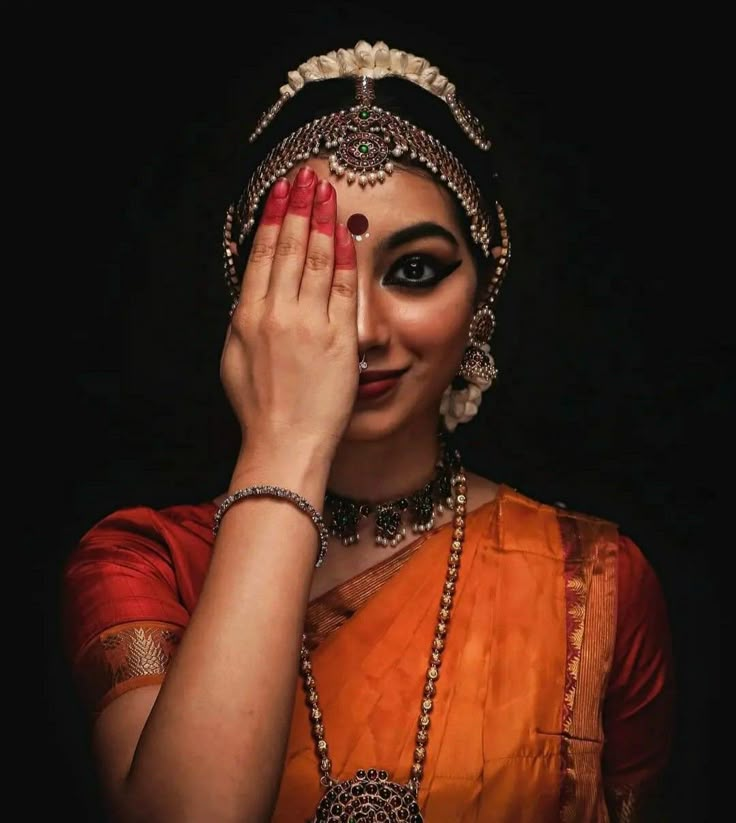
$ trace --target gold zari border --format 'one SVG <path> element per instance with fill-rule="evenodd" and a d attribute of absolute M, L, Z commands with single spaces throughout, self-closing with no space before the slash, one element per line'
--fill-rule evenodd
<path fill-rule="evenodd" d="M 128 690 L 139 686 L 162 682 L 182 635 L 182 628 L 173 624 L 149 621 L 145 622 L 120 624 L 101 633 L 86 648 L 76 668 L 76 675 L 84 701 L 96 712 L 100 711 L 116 697 Z"/>

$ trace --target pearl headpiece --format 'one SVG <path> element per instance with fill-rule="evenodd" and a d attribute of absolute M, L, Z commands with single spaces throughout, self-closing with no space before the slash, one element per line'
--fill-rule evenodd
<path fill-rule="evenodd" d="M 254 227 L 258 208 L 271 186 L 295 166 L 323 152 L 329 152 L 330 172 L 362 187 L 383 183 L 394 170 L 394 163 L 408 160 L 421 164 L 440 179 L 455 196 L 469 219 L 471 237 L 488 257 L 492 246 L 500 246 L 502 251 L 488 286 L 486 300 L 492 303 L 507 269 L 510 249 L 506 219 L 501 205 L 496 201 L 495 208 L 500 237 L 493 237 L 493 220 L 484 206 L 478 186 L 459 160 L 435 137 L 402 118 L 375 105 L 375 80 L 394 74 L 414 83 L 446 102 L 457 123 L 479 149 L 487 151 L 491 146 L 478 119 L 457 100 L 454 86 L 424 59 L 386 46 L 380 41 L 373 46 L 361 40 L 353 49 L 343 49 L 310 59 L 288 75 L 289 83 L 281 87 L 279 100 L 259 118 L 259 125 L 249 137 L 253 143 L 270 124 L 288 101 L 308 83 L 342 77 L 353 77 L 356 84 L 356 105 L 309 122 L 290 134 L 269 152 L 253 174 L 237 205 L 232 204 L 227 211 L 223 241 L 225 278 L 233 300 L 239 298 L 240 278 L 236 265 L 234 249 L 239 249 Z"/>
<path fill-rule="evenodd" d="M 482 124 L 457 98 L 455 86 L 424 58 L 396 49 L 391 49 L 381 40 L 372 45 L 365 41 L 360 41 L 351 49 L 341 49 L 329 52 L 325 55 L 315 56 L 300 65 L 298 69 L 288 73 L 288 83 L 280 87 L 280 97 L 259 119 L 259 124 L 250 137 L 252 143 L 269 124 L 288 100 L 296 95 L 307 83 L 343 77 L 364 77 L 376 80 L 389 76 L 398 76 L 416 84 L 446 102 L 455 119 L 468 136 L 480 149 L 487 150 L 491 147 L 491 141 L 486 138 Z"/>

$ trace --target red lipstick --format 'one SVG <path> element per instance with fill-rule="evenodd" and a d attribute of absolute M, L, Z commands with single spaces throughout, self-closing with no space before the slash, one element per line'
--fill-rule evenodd
<path fill-rule="evenodd" d="M 357 395 L 358 399 L 380 397 L 387 393 L 396 386 L 401 376 L 407 369 L 401 370 L 371 370 L 362 373 L 359 378 L 359 385 Z"/>

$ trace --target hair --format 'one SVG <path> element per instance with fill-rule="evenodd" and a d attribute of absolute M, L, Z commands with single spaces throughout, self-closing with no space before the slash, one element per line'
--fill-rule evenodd
<path fill-rule="evenodd" d="M 404 78 L 389 75 L 375 81 L 376 104 L 431 134 L 451 151 L 474 180 L 481 195 L 482 205 L 493 221 L 493 232 L 500 246 L 499 227 L 497 223 L 495 203 L 498 199 L 499 182 L 492 151 L 481 150 L 463 131 L 455 119 L 447 103 L 427 90 Z M 269 124 L 249 146 L 244 159 L 242 190 L 259 165 L 280 142 L 303 125 L 325 115 L 355 106 L 355 77 L 341 77 L 309 82 L 287 101 Z M 451 202 L 473 258 L 478 279 L 477 299 L 483 289 L 485 277 L 491 272 L 492 265 L 471 237 L 468 218 L 454 195 Z M 422 164 L 405 157 L 395 161 L 395 165 L 425 174 L 438 185 L 443 185 Z M 245 241 L 240 250 L 241 258 L 248 255 L 252 234 Z M 233 201 L 238 202 L 239 192 Z"/>

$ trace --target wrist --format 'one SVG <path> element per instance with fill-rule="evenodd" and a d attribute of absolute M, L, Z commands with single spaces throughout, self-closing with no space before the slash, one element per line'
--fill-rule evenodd
<path fill-rule="evenodd" d="M 321 566 L 327 553 L 329 538 L 329 532 L 320 513 L 306 498 L 290 489 L 268 484 L 256 484 L 236 490 L 222 501 L 215 515 L 213 525 L 213 534 L 217 537 L 222 519 L 232 506 L 248 498 L 269 497 L 288 501 L 310 517 L 319 534 L 319 550 L 315 566 Z"/>
<path fill-rule="evenodd" d="M 321 449 L 305 447 L 289 447 L 257 448 L 246 446 L 241 450 L 232 474 L 227 493 L 230 494 L 247 486 L 268 484 L 287 488 L 305 497 L 319 512 L 323 510 L 327 483 L 332 461 Z"/>

